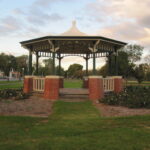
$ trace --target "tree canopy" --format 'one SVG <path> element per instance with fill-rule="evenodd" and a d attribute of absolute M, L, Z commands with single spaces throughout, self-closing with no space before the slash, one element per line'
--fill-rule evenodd
<path fill-rule="evenodd" d="M 117 59 L 118 63 L 118 75 L 120 75 L 126 78 L 132 77 L 136 78 L 140 83 L 144 80 L 150 80 L 150 54 L 144 57 L 145 63 L 137 65 L 137 63 L 136 62 L 140 60 L 143 52 L 143 47 L 139 45 L 129 45 L 119 50 Z M 20 72 L 22 75 L 27 74 L 28 70 L 28 56 L 24 55 L 16 57 L 12 55 L 8 55 L 4 53 L 0 53 L 0 71 L 4 72 L 7 76 L 9 75 L 9 71 L 12 70 Z M 85 70 L 83 70 L 83 66 L 79 64 L 71 64 L 66 72 L 63 68 L 60 69 L 61 75 L 64 75 L 65 77 L 74 78 L 82 78 L 85 74 Z M 50 57 L 49 59 L 44 59 L 41 65 L 39 62 L 39 75 L 43 75 L 44 76 L 48 75 L 52 75 L 53 71 L 52 72 L 53 66 L 53 61 Z M 96 71 L 98 75 L 102 75 L 105 77 L 109 75 L 109 61 L 107 60 L 105 65 Z M 111 57 L 112 62 L 111 67 L 111 74 L 114 75 L 115 73 L 115 55 L 112 54 Z M 57 65 L 55 69 L 57 76 L 59 73 L 59 68 Z M 33 75 L 35 72 L 35 63 L 33 66 Z M 93 71 L 89 70 L 89 75 L 91 75 Z"/>
<path fill-rule="evenodd" d="M 129 78 L 127 77 L 132 77 L 136 78 L 139 82 L 142 82 L 144 80 L 150 80 L 150 55 L 148 55 L 144 58 L 146 63 L 144 64 L 137 65 L 136 62 L 140 60 L 141 60 L 142 55 L 143 51 L 143 47 L 139 45 L 129 45 L 125 47 L 118 52 L 118 58 L 117 56 L 118 64 L 118 75 L 125 76 L 123 77 Z M 109 75 L 108 68 L 109 67 L 108 60 L 107 60 L 106 64 L 103 66 L 98 70 L 98 74 L 105 76 L 107 76 Z M 112 63 L 111 67 L 112 73 L 113 76 L 115 73 L 115 57 L 113 54 L 111 57 Z"/>
<path fill-rule="evenodd" d="M 143 53 L 143 49 L 145 48 L 139 45 L 135 44 L 133 45 L 128 45 L 123 48 L 122 51 L 126 52 L 128 54 L 128 58 L 131 63 L 134 63 L 140 60 Z"/>
<path fill-rule="evenodd" d="M 79 64 L 73 64 L 69 66 L 67 73 L 68 77 L 75 78 L 82 78 L 83 74 L 82 76 L 83 72 L 82 73 L 83 66 Z"/>
<path fill-rule="evenodd" d="M 18 57 L 12 56 L 14 55 L 9 55 L 2 53 L 0 55 L 0 70 L 4 72 L 6 76 L 7 75 L 8 76 L 10 71 L 12 70 L 20 72 L 23 74 L 23 73 L 26 74 L 27 72 L 27 66 L 28 60 L 28 56 L 24 55 Z"/>

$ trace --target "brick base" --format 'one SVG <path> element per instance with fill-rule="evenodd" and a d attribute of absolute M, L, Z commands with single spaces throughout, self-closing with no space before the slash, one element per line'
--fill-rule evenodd
<path fill-rule="evenodd" d="M 119 93 L 123 91 L 123 80 L 121 76 L 116 76 L 112 77 L 114 78 L 114 91 L 115 93 Z"/>
<path fill-rule="evenodd" d="M 24 79 L 23 92 L 28 94 L 29 92 L 30 94 L 33 90 L 33 76 L 25 76 Z"/>
<path fill-rule="evenodd" d="M 54 100 L 58 100 L 59 98 L 59 94 L 60 80 L 59 76 L 46 76 L 45 81 L 44 96 L 45 99 Z"/>
<path fill-rule="evenodd" d="M 91 100 L 95 100 L 93 101 L 98 100 L 104 97 L 104 91 L 103 86 L 102 77 L 98 76 L 90 76 L 89 79 L 89 99 Z"/>

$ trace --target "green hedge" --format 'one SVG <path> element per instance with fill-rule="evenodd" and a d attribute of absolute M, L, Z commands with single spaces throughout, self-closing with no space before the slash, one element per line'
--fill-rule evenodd
<path fill-rule="evenodd" d="M 117 105 L 126 106 L 132 108 L 150 108 L 150 87 L 129 86 L 130 87 L 125 88 L 124 91 L 118 94 L 112 93 L 110 93 L 103 98 L 100 102 L 105 103 L 111 105 Z"/>
<path fill-rule="evenodd" d="M 7 99 L 12 99 L 16 100 L 25 99 L 29 97 L 29 94 L 27 94 L 23 93 L 23 90 L 21 89 L 3 89 L 5 90 L 0 90 L 0 100 Z"/>

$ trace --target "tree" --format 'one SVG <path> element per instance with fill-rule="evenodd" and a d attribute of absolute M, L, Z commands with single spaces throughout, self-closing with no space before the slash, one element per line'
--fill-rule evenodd
<path fill-rule="evenodd" d="M 118 54 L 117 58 L 118 68 L 118 73 L 119 75 L 123 75 L 125 77 L 130 76 L 131 71 L 132 70 L 128 68 L 131 68 L 129 62 L 129 57 L 127 53 L 123 51 L 119 51 Z M 115 57 L 116 56 L 112 55 L 112 68 L 111 68 L 112 70 L 112 74 L 115 74 Z"/>
<path fill-rule="evenodd" d="M 100 68 L 97 72 L 98 74 L 103 76 L 104 77 L 108 76 L 109 72 L 108 71 L 108 63 L 105 64 L 105 65 Z"/>
<path fill-rule="evenodd" d="M 48 75 L 52 75 L 53 73 L 53 61 L 50 57 L 49 59 L 44 59 L 43 62 L 44 66 L 39 65 L 39 75 L 45 76 Z"/>
<path fill-rule="evenodd" d="M 61 76 L 64 76 L 65 74 L 64 67 L 63 69 L 61 66 L 60 71 Z M 59 66 L 57 66 L 56 69 L 56 74 L 59 75 Z"/>
<path fill-rule="evenodd" d="M 124 76 L 124 77 L 128 77 L 133 75 L 133 70 L 135 69 L 133 69 L 135 65 L 134 64 L 129 62 L 129 57 L 127 53 L 123 51 L 119 51 L 118 54 L 117 60 L 118 64 L 118 74 Z M 103 76 L 104 76 L 104 77 L 109 75 L 109 72 L 108 67 L 109 69 L 108 59 L 106 63 L 99 71 L 98 69 L 98 74 L 99 74 Z M 114 75 L 115 73 L 115 57 L 113 54 L 111 57 L 112 62 L 111 63 L 111 74 Z"/>
<path fill-rule="evenodd" d="M 142 55 L 143 49 L 143 47 L 139 45 L 127 45 L 127 46 L 123 48 L 119 51 L 118 52 L 117 60 L 118 66 L 118 75 L 121 75 L 125 77 L 129 77 L 134 76 L 134 69 L 136 65 L 135 66 L 135 62 L 140 60 Z M 105 65 L 99 70 L 99 74 L 104 75 L 102 76 L 106 76 L 109 75 L 108 68 L 109 66 L 108 61 L 107 59 L 106 65 Z M 111 74 L 114 75 L 115 75 L 115 57 L 112 53 L 111 60 L 112 60 L 111 65 Z"/>
<path fill-rule="evenodd" d="M 129 60 L 131 63 L 134 63 L 140 60 L 143 52 L 144 47 L 143 47 L 139 45 L 133 44 L 135 45 L 128 45 L 123 48 L 122 51 L 126 52 L 128 54 Z"/>
<path fill-rule="evenodd" d="M 78 79 L 82 79 L 83 77 L 83 71 L 82 70 L 78 70 L 74 73 L 74 77 Z"/>
<path fill-rule="evenodd" d="M 144 59 L 147 64 L 150 65 L 150 54 L 146 56 L 145 57 Z"/>
<path fill-rule="evenodd" d="M 135 74 L 134 75 L 135 77 L 138 81 L 140 84 L 144 79 L 145 75 L 144 68 L 142 64 L 141 64 L 135 68 Z"/>
<path fill-rule="evenodd" d="M 80 76 L 81 78 L 81 72 L 83 68 L 83 66 L 79 64 L 73 64 L 69 66 L 67 73 L 68 77 L 74 78 L 78 78 Z M 79 76 L 79 74 L 80 74 L 80 75 Z"/>
<path fill-rule="evenodd" d="M 0 70 L 4 72 L 6 76 L 10 76 L 9 75 L 10 70 L 13 70 L 11 69 L 16 70 L 17 66 L 16 58 L 12 55 L 9 55 L 2 53 L 0 55 Z"/>
<path fill-rule="evenodd" d="M 150 72 L 147 72 L 146 76 L 146 80 L 149 81 L 150 81 Z"/>
<path fill-rule="evenodd" d="M 23 76 L 24 75 L 28 73 L 28 56 L 27 55 L 24 55 L 16 57 L 16 62 L 17 66 L 16 64 L 17 68 L 16 66 L 16 71 L 20 72 Z"/>
<path fill-rule="evenodd" d="M 150 64 L 146 63 L 142 64 L 139 64 L 142 66 L 145 76 L 145 80 L 150 80 Z"/>

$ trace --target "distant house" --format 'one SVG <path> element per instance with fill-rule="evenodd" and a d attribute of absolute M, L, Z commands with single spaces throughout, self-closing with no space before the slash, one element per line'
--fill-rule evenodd
<path fill-rule="evenodd" d="M 13 70 L 9 72 L 9 78 L 20 78 L 20 72 L 14 71 Z"/>
<path fill-rule="evenodd" d="M 0 78 L 3 78 L 4 76 L 4 72 L 0 71 Z"/>
<path fill-rule="evenodd" d="M 18 72 L 10 71 L 9 74 L 9 78 L 20 78 L 20 72 Z"/>

